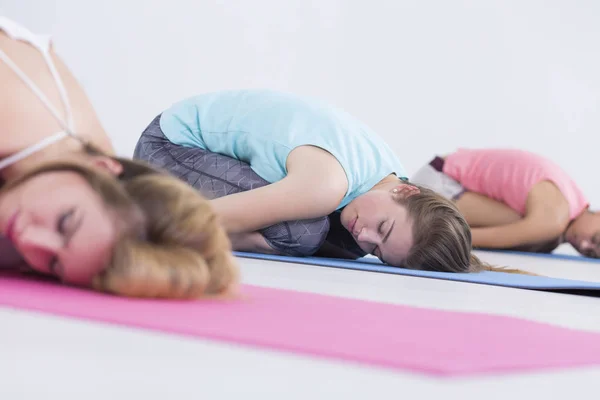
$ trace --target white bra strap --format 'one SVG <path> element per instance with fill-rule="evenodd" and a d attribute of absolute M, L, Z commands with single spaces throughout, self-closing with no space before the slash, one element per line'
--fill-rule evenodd
<path fill-rule="evenodd" d="M 55 134 L 46 138 L 39 142 L 27 148 L 1 160 L 0 161 L 0 170 L 4 169 L 4 168 L 30 156 L 32 154 L 52 144 L 61 140 L 69 135 L 67 132 L 63 131 Z"/>
<path fill-rule="evenodd" d="M 68 127 L 68 133 L 74 133 L 75 131 L 74 124 L 71 107 L 68 95 L 62 80 L 49 53 L 44 51 L 43 55 L 47 65 L 51 73 L 55 80 L 56 85 L 60 95 L 63 105 L 65 109 L 66 117 L 66 123 Z"/>
<path fill-rule="evenodd" d="M 46 53 L 42 53 L 46 62 L 54 78 L 67 114 L 67 122 L 61 117 L 59 112 L 55 108 L 44 94 L 30 78 L 10 59 L 2 49 L 0 49 L 0 59 L 4 61 L 21 79 L 34 93 L 56 119 L 67 134 L 73 135 L 73 125 L 69 100 L 62 82 L 56 70 L 52 61 Z"/>

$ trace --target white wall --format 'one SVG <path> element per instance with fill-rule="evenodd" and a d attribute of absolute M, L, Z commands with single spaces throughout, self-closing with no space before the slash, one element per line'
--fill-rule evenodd
<path fill-rule="evenodd" d="M 0 0 L 4 14 L 29 26 L 32 30 L 54 34 L 55 46 L 87 90 L 120 153 L 130 154 L 141 131 L 157 113 L 183 97 L 223 88 L 266 87 L 319 96 L 346 108 L 385 136 L 411 173 L 435 153 L 448 152 L 458 146 L 510 146 L 533 150 L 553 158 L 574 176 L 595 204 L 600 208 L 600 187 L 597 183 L 596 164 L 600 147 L 600 3 L 596 0 L 471 0 L 438 1 L 370 0 L 221 0 L 106 0 L 100 1 L 54 0 Z"/>

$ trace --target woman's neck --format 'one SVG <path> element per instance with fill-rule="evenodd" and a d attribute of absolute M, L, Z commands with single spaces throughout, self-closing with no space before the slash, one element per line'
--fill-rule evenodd
<path fill-rule="evenodd" d="M 371 190 L 382 189 L 390 189 L 397 185 L 401 184 L 402 182 L 396 175 L 392 174 L 390 174 L 385 177 L 376 184 L 375 184 Z"/>

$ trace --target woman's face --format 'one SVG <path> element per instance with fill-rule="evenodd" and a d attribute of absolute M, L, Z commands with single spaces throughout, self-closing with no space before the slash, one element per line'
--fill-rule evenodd
<path fill-rule="evenodd" d="M 600 258 L 600 213 L 596 212 L 586 214 L 586 218 L 576 219 L 566 233 L 566 239 L 578 252 L 584 256 L 594 258 Z"/>
<path fill-rule="evenodd" d="M 398 203 L 398 198 L 405 198 L 413 194 L 418 193 L 418 189 L 410 185 L 400 184 L 390 190 L 384 189 L 372 190 L 358 197 L 347 205 L 341 213 L 341 221 L 343 225 L 352 235 L 363 251 L 374 255 L 384 262 L 398 266 L 402 264 L 410 251 L 413 244 L 412 231 L 412 225 L 406 207 Z"/>
<path fill-rule="evenodd" d="M 0 200 L 0 230 L 13 244 L 30 267 L 38 272 L 55 276 L 65 282 L 80 285 L 90 286 L 93 277 L 107 266 L 116 237 L 115 219 L 104 206 L 100 197 L 80 175 L 74 172 L 59 171 L 42 173 L 24 181 L 3 194 Z"/>

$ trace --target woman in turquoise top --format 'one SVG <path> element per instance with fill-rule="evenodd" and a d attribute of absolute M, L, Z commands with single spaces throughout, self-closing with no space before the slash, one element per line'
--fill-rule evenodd
<path fill-rule="evenodd" d="M 418 269 L 465 272 L 482 269 L 481 263 L 471 255 L 471 237 L 468 225 L 451 202 L 431 191 L 411 184 L 401 163 L 383 139 L 364 124 L 344 111 L 318 100 L 269 90 L 237 90 L 204 94 L 178 102 L 155 118 L 139 139 L 134 156 L 169 171 L 193 186 L 210 199 L 232 241 L 235 250 L 300 256 L 321 255 L 356 258 L 369 253 L 392 265 Z"/>

